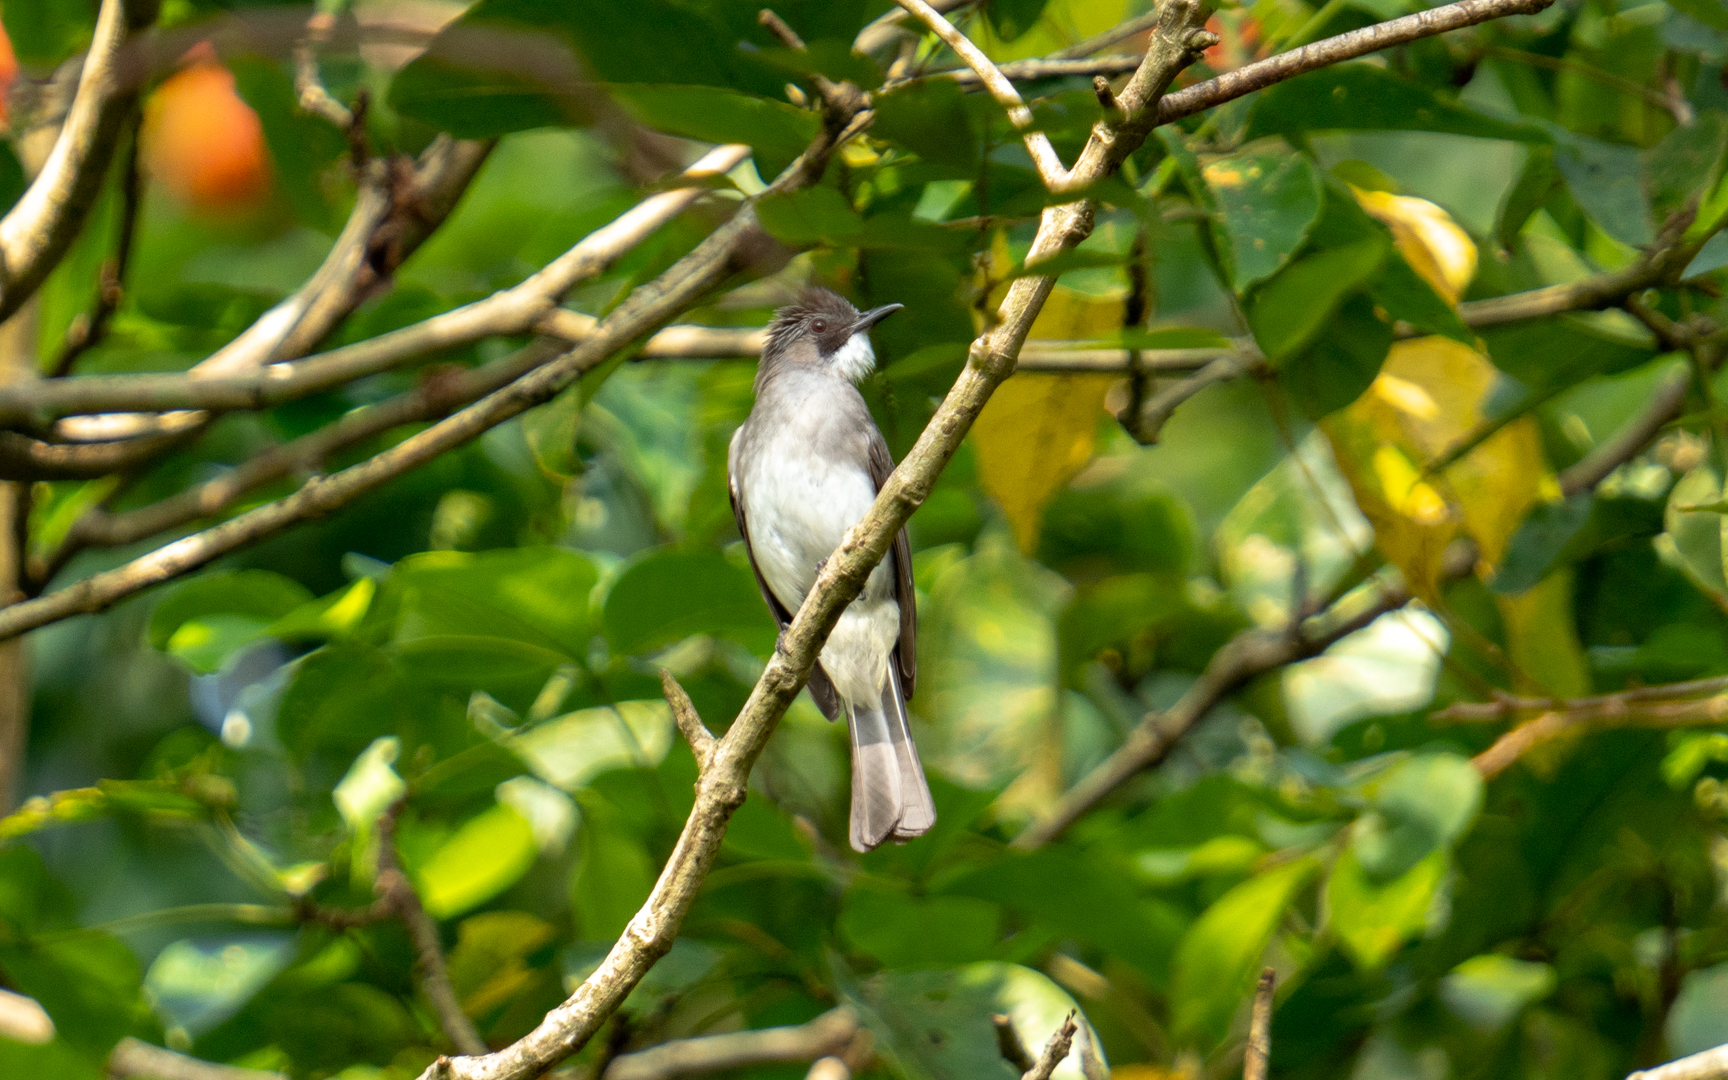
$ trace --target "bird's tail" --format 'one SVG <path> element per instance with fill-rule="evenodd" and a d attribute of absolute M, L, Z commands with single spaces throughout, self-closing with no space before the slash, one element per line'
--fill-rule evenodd
<path fill-rule="evenodd" d="M 910 730 L 899 674 L 891 661 L 879 708 L 849 704 L 847 709 L 852 746 L 852 797 L 850 821 L 850 842 L 855 850 L 866 853 L 888 839 L 904 841 L 926 833 L 935 823 L 935 809 Z"/>

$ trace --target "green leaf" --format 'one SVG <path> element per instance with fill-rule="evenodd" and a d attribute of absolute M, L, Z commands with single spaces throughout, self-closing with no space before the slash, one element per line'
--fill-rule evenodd
<path fill-rule="evenodd" d="M 540 127 L 586 124 L 609 108 L 601 84 L 667 84 L 743 90 L 764 96 L 778 95 L 784 80 L 779 71 L 731 45 L 737 38 L 700 10 L 660 0 L 590 0 L 577 7 L 555 0 L 482 0 L 438 33 L 423 54 L 396 75 L 388 98 L 393 109 L 462 137 L 481 138 Z M 727 105 L 710 112 L 693 99 L 685 99 L 699 115 L 694 124 L 705 125 L 727 112 Z M 654 26 L 652 36 L 639 32 L 643 26 Z"/>
<path fill-rule="evenodd" d="M 1519 235 L 1529 220 L 1547 201 L 1562 179 L 1555 165 L 1553 147 L 1534 145 L 1529 147 L 1527 160 L 1512 188 L 1508 191 L 1499 211 L 1496 235 L 1501 246 L 1511 250 L 1517 248 Z"/>
<path fill-rule="evenodd" d="M 1435 850 L 1398 877 L 1379 882 L 1364 871 L 1353 848 L 1347 848 L 1336 861 L 1325 889 L 1332 928 L 1342 949 L 1361 970 L 1377 971 L 1403 943 L 1423 931 L 1447 866 L 1446 852 Z"/>
<path fill-rule="evenodd" d="M 1553 141 L 1550 133 L 1534 124 L 1496 117 L 1441 98 L 1426 87 L 1371 63 L 1345 63 L 1329 67 L 1273 85 L 1261 92 L 1253 106 L 1244 139 L 1251 140 L 1268 135 L 1303 134 L 1325 130 L 1407 130 L 1449 133 L 1487 138 L 1542 143 Z"/>
<path fill-rule="evenodd" d="M 1374 811 L 1358 822 L 1350 847 L 1363 872 L 1373 881 L 1381 884 L 1400 877 L 1437 848 L 1451 847 L 1462 836 L 1474 820 L 1483 799 L 1483 778 L 1468 759 L 1452 754 L 1417 754 L 1396 764 L 1369 785 Z"/>
<path fill-rule="evenodd" d="M 862 882 L 847 892 L 837 926 L 852 946 L 875 957 L 888 967 L 910 967 L 971 962 L 989 958 L 1001 932 L 1001 910 L 995 903 L 968 897 L 919 897 Z"/>
<path fill-rule="evenodd" d="M 1034 265 L 1028 266 L 1023 264 L 1013 269 L 1006 280 L 1029 276 L 1060 276 L 1071 271 L 1087 269 L 1121 267 L 1127 262 L 1127 255 L 1110 252 L 1076 248 L 1061 252 Z"/>
<path fill-rule="evenodd" d="M 1237 293 L 1244 293 L 1282 268 L 1301 245 L 1322 207 L 1322 192 L 1319 176 L 1309 158 L 1299 154 L 1275 155 L 1238 155 L 1209 163 L 1202 172 L 1221 212 L 1220 223 L 1231 251 L 1232 281 Z"/>
<path fill-rule="evenodd" d="M 565 653 L 511 638 L 470 635 L 440 635 L 418 638 L 391 646 L 386 651 L 406 678 L 428 686 L 464 690 L 484 689 L 508 695 L 512 690 L 527 694 L 544 683 L 549 676 L 569 659 Z"/>
<path fill-rule="evenodd" d="M 1618 373 L 1639 366 L 1658 354 L 1654 343 L 1647 335 L 1639 336 L 1617 319 L 1612 321 L 1592 316 L 1567 315 L 1552 319 L 1525 322 L 1486 329 L 1481 333 L 1490 357 L 1497 367 L 1534 391 L 1573 385 L 1593 375 Z"/>
<path fill-rule="evenodd" d="M 1262 955 L 1295 895 L 1319 869 L 1318 860 L 1307 856 L 1257 875 L 1231 889 L 1206 909 L 1181 939 L 1172 967 L 1172 1025 L 1179 1038 L 1200 1041 L 1206 1048 L 1222 1038 L 1232 1015 L 1250 993 L 1261 966 Z"/>
<path fill-rule="evenodd" d="M 819 115 L 780 101 L 710 86 L 628 84 L 613 87 L 613 95 L 640 123 L 668 134 L 715 143 L 742 143 L 754 148 L 758 171 L 767 178 L 776 174 L 811 142 L 820 126 Z"/>
<path fill-rule="evenodd" d="M 821 244 L 844 247 L 859 236 L 865 222 L 840 192 L 832 187 L 819 186 L 803 190 L 767 195 L 756 203 L 756 214 L 763 228 L 777 239 L 794 246 Z"/>
<path fill-rule="evenodd" d="M 1384 264 L 1390 246 L 1384 239 L 1372 237 L 1351 244 L 1310 255 L 1286 267 L 1253 296 L 1247 319 L 1264 354 L 1275 366 L 1310 343 L 1349 295 L 1363 286 Z"/>
<path fill-rule="evenodd" d="M 261 637 L 274 621 L 313 599 L 308 589 L 291 579 L 265 570 L 218 571 L 200 575 L 173 589 L 155 606 L 147 632 L 152 645 L 177 657 L 201 675 L 217 671 L 234 651 Z"/>
<path fill-rule="evenodd" d="M 15 2 L 2 8 L 5 33 L 18 60 L 26 64 L 50 68 L 89 45 L 94 25 L 95 7 L 74 3 L 43 3 Z"/>
<path fill-rule="evenodd" d="M 1684 572 L 1698 587 L 1715 596 L 1728 596 L 1728 576 L 1725 572 L 1722 537 L 1728 516 L 1690 511 L 1684 508 L 1710 504 L 1724 499 L 1722 486 L 1712 468 L 1706 465 L 1694 469 L 1681 478 L 1670 493 L 1664 518 L 1665 532 L 1658 540 L 1659 547 L 1665 547 Z"/>
<path fill-rule="evenodd" d="M 623 768 L 651 768 L 658 765 L 670 750 L 673 739 L 671 709 L 663 700 L 631 701 L 574 712 L 546 721 L 510 738 L 506 745 L 529 764 L 541 779 L 571 792 L 585 786 L 592 778 L 608 770 Z"/>
<path fill-rule="evenodd" d="M 1137 896 L 1123 868 L 1112 869 L 1099 860 L 1062 845 L 1049 845 L 1031 854 L 1002 857 L 962 873 L 943 885 L 941 893 L 990 900 L 1006 908 L 1026 913 L 1066 935 L 1090 942 L 1156 978 L 1164 977 L 1170 951 L 1181 929 L 1180 917 L 1161 901 Z"/>
<path fill-rule="evenodd" d="M 657 869 L 638 840 L 623 828 L 615 815 L 605 815 L 599 823 L 591 816 L 586 819 L 581 835 L 581 853 L 572 872 L 571 899 L 582 936 L 587 939 L 608 940 L 618 937 L 647 897 L 656 879 Z"/>
<path fill-rule="evenodd" d="M 981 158 L 978 124 L 974 122 L 974 108 L 966 95 L 953 81 L 937 79 L 916 83 L 880 97 L 875 104 L 876 118 L 871 130 L 878 136 L 907 148 L 929 165 L 939 166 L 941 175 L 970 181 L 976 179 Z"/>
<path fill-rule="evenodd" d="M 742 641 L 753 647 L 764 647 L 774 639 L 774 625 L 748 569 L 738 566 L 715 551 L 659 549 L 637 559 L 621 573 L 606 597 L 602 620 L 609 642 L 618 653 L 642 654 L 699 633 Z"/>
<path fill-rule="evenodd" d="M 1490 585 L 1496 593 L 1513 596 L 1535 586 L 1554 569 L 1576 562 L 1611 544 L 1659 533 L 1662 527 L 1660 506 L 1644 499 L 1608 497 L 1583 493 L 1567 499 L 1539 503 L 1531 509 L 1510 541 Z M 1728 513 L 1728 501 L 1704 507 L 1679 507 L 1681 511 L 1713 510 L 1718 506 Z"/>
<path fill-rule="evenodd" d="M 1419 331 L 1445 336 L 1473 348 L 1477 345 L 1477 336 L 1462 320 L 1454 307 L 1438 294 L 1428 282 L 1407 263 L 1395 248 L 1367 288 L 1367 295 L 1394 319 L 1406 322 Z"/>
<path fill-rule="evenodd" d="M 1554 162 L 1580 208 L 1608 235 L 1628 245 L 1641 246 L 1652 242 L 1655 234 L 1648 195 L 1643 185 L 1644 167 L 1642 155 L 1636 148 L 1613 144 L 1568 132 L 1554 147 Z"/>
<path fill-rule="evenodd" d="M 398 563 L 391 581 L 420 594 L 423 599 L 404 605 L 411 611 L 403 617 L 427 620 L 398 630 L 398 641 L 428 633 L 491 633 L 521 638 L 534 644 L 555 647 L 574 657 L 585 658 L 593 631 L 590 597 L 600 573 L 592 560 L 579 552 L 560 547 L 526 547 L 473 554 L 457 552 L 435 552 L 412 556 Z M 451 607 L 444 611 L 432 611 L 430 600 Z"/>
<path fill-rule="evenodd" d="M 1003 1059 L 991 1017 L 1005 1014 L 1026 1047 L 1040 1047 L 1072 1011 L 1082 1029 L 1071 1052 L 1054 1075 L 1062 1080 L 1081 1080 L 1082 1076 L 1107 1074 L 1101 1054 L 1088 1070 L 1082 1070 L 1080 1056 L 1090 1048 L 1098 1054 L 1099 1039 L 1072 998 L 1043 974 L 1017 965 L 987 962 L 946 969 L 888 970 L 870 979 L 863 988 L 862 1012 L 882 1051 L 909 1080 L 1011 1080 L 1019 1073 Z"/>
<path fill-rule="evenodd" d="M 496 896 L 518 880 L 535 861 L 537 849 L 531 824 L 518 812 L 507 806 L 495 805 L 466 822 L 421 865 L 411 869 L 427 912 L 439 920 L 463 913 Z"/>
<path fill-rule="evenodd" d="M 1698 21 L 1717 30 L 1728 31 L 1728 9 L 1718 0 L 1668 0 L 1669 6 Z"/>
<path fill-rule="evenodd" d="M 1559 983 L 1553 966 L 1490 953 L 1472 957 L 1459 964 L 1440 981 L 1439 994 L 1441 1002 L 1477 1030 L 1494 1031 L 1504 1027 L 1527 1006 L 1548 997 Z"/>
<path fill-rule="evenodd" d="M 79 931 L 73 935 L 0 946 L 0 965 L 17 991 L 36 999 L 53 1019 L 59 1038 L 81 1052 L 101 1060 L 119 1040 L 129 1034 L 147 1033 L 152 1026 L 149 1011 L 140 992 L 142 974 L 136 957 L 128 947 L 115 937 L 95 931 Z"/>

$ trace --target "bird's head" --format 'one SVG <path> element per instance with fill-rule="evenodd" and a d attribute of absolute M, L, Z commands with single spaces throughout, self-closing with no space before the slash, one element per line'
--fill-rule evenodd
<path fill-rule="evenodd" d="M 860 312 L 844 298 L 826 289 L 814 288 L 806 291 L 795 303 L 777 310 L 769 327 L 768 340 L 762 356 L 762 372 L 785 366 L 821 366 L 857 384 L 874 370 L 875 358 L 868 331 L 875 323 L 903 307 L 898 302 Z"/>

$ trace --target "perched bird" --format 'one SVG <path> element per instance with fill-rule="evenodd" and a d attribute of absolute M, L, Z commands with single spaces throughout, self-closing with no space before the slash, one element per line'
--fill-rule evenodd
<path fill-rule="evenodd" d="M 783 631 L 812 587 L 822 565 L 871 506 L 895 463 L 856 386 L 875 366 L 869 328 L 903 306 L 891 304 L 862 313 L 834 292 L 815 288 L 775 314 L 759 364 L 753 409 L 731 441 L 728 468 L 730 500 L 764 599 Z M 884 562 L 873 570 L 861 594 L 841 614 L 808 681 L 813 698 L 830 720 L 845 712 L 852 742 L 851 845 L 862 853 L 889 839 L 903 841 L 927 832 L 936 820 L 933 802 L 911 735 L 906 707 L 915 684 L 915 602 L 908 537 L 902 528 Z"/>

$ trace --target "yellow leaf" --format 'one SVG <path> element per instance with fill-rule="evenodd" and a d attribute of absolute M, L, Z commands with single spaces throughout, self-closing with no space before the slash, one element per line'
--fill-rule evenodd
<path fill-rule="evenodd" d="M 1036 547 L 1043 508 L 1064 482 L 1090 460 L 1094 449 L 1097 421 L 1113 378 L 1107 375 L 1026 373 L 1014 376 L 997 389 L 972 429 L 980 484 L 1002 509 L 1022 551 L 1030 554 Z"/>
<path fill-rule="evenodd" d="M 1477 266 L 1478 254 L 1474 243 L 1443 209 L 1427 200 L 1385 192 L 1353 189 L 1359 202 L 1369 214 L 1386 224 L 1392 231 L 1400 252 L 1408 263 L 1444 298 L 1455 304 L 1473 277 Z"/>
<path fill-rule="evenodd" d="M 1369 393 L 1321 423 L 1362 510 L 1374 525 L 1381 552 L 1402 570 L 1418 595 L 1432 601 L 1438 598 L 1440 560 L 1448 543 L 1463 533 L 1476 540 L 1486 566 L 1497 566 L 1513 533 L 1533 503 L 1557 495 L 1555 483 L 1545 463 L 1537 427 L 1528 417 L 1510 423 L 1439 474 L 1424 475 L 1427 466 L 1471 436 L 1484 422 L 1483 406 L 1498 375 L 1484 356 L 1448 338 L 1430 337 L 1396 343 Z"/>
<path fill-rule="evenodd" d="M 1577 635 L 1573 615 L 1571 571 L 1565 570 L 1553 574 L 1520 595 L 1496 597 L 1510 657 L 1517 671 L 1533 684 L 1518 688 L 1522 691 L 1561 697 L 1573 697 L 1590 692 L 1590 678 L 1584 653 Z"/>
<path fill-rule="evenodd" d="M 1036 548 L 1043 507 L 1065 482 L 1092 458 L 1099 416 L 1114 375 L 1022 373 L 1011 378 L 998 389 L 972 428 L 980 483 L 1007 516 L 1021 550 L 1029 554 Z M 1120 331 L 1125 313 L 1125 295 L 1096 296 L 1059 286 L 1054 288 L 1031 329 L 1032 339 L 1097 339 Z"/>

